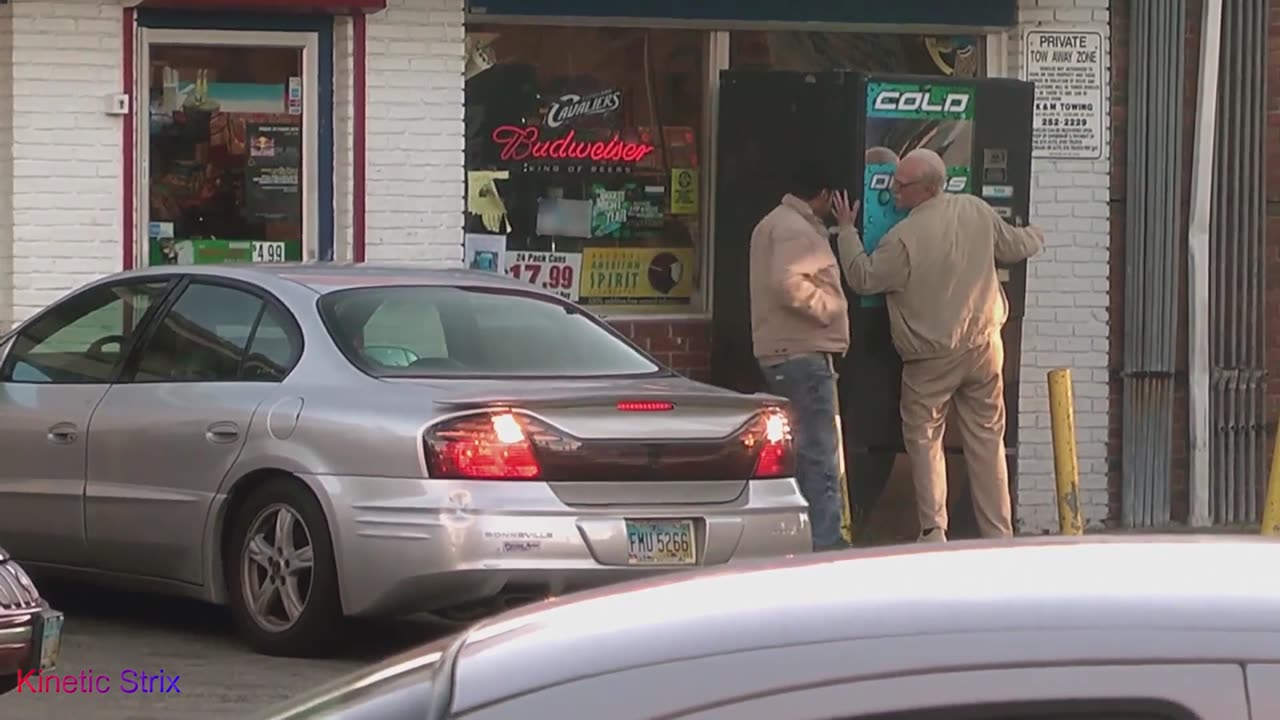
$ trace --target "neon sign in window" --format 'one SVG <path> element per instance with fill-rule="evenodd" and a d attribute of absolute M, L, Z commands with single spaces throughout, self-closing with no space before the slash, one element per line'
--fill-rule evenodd
<path fill-rule="evenodd" d="M 495 129 L 492 134 L 493 140 L 502 147 L 500 157 L 503 162 L 533 160 L 584 161 L 634 164 L 640 162 L 650 155 L 656 148 L 651 143 L 624 141 L 617 133 L 607 140 L 578 140 L 575 129 L 554 140 L 541 140 L 541 129 L 536 126 L 503 125 Z"/>

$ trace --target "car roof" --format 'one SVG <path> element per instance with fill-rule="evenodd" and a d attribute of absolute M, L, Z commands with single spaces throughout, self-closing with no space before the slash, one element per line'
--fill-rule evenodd
<path fill-rule="evenodd" d="M 626 583 L 513 611 L 475 626 L 461 654 L 457 707 L 470 707 L 582 677 L 682 659 L 831 641 L 1001 631 L 1017 628 L 1053 630 L 1170 628 L 1207 631 L 1280 631 L 1280 574 L 1268 571 L 1280 564 L 1280 542 L 1263 538 L 1177 535 L 1159 536 L 1052 537 L 902 546 L 803 556 L 736 569 L 675 574 L 636 583 Z"/>
<path fill-rule="evenodd" d="M 440 286 L 460 285 L 522 290 L 545 295 L 554 295 L 530 284 L 498 273 L 410 264 L 380 264 L 311 261 L 300 263 L 265 264 L 173 265 L 154 266 L 118 274 L 112 279 L 181 273 L 238 279 L 269 287 L 276 283 L 287 282 L 306 287 L 320 294 L 355 288 L 386 287 L 407 285 Z"/>

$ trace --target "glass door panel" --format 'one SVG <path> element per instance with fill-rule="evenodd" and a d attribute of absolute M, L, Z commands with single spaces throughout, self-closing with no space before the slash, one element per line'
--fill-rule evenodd
<path fill-rule="evenodd" d="M 300 261 L 304 253 L 303 155 L 305 148 L 303 99 L 304 49 L 296 47 L 263 47 L 232 45 L 147 44 L 149 107 L 147 137 L 147 261 L 149 265 Z"/>

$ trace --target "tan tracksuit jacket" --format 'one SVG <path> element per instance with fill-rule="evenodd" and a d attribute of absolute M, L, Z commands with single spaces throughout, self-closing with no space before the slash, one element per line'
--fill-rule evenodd
<path fill-rule="evenodd" d="M 886 294 L 893 342 L 904 361 L 934 358 L 977 347 L 998 336 L 1008 316 L 1008 302 L 998 278 L 995 262 L 1007 264 L 1023 261 L 1041 252 L 1044 237 L 1037 228 L 1016 228 L 1004 221 L 984 200 L 975 196 L 943 193 L 913 209 L 909 215 L 892 228 L 869 257 L 865 252 L 857 232 L 852 226 L 841 227 L 838 244 L 847 283 L 859 295 Z"/>
<path fill-rule="evenodd" d="M 801 354 L 816 352 L 843 354 L 847 352 L 850 340 L 846 298 L 842 287 L 839 262 L 832 251 L 826 226 L 804 201 L 787 194 L 779 205 L 757 225 L 751 237 L 749 263 L 750 296 L 753 348 L 755 356 L 767 365 Z"/>

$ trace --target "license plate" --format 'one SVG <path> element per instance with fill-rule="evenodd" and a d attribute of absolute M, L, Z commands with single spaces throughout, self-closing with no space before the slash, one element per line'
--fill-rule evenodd
<path fill-rule="evenodd" d="M 252 258 L 254 263 L 281 263 L 285 262 L 285 242 L 254 242 L 252 249 Z"/>
<path fill-rule="evenodd" d="M 627 520 L 626 525 L 629 548 L 629 565 L 696 565 L 697 558 L 693 520 L 652 521 L 644 520 Z"/>
<path fill-rule="evenodd" d="M 40 670 L 48 670 L 56 667 L 60 652 L 62 632 L 64 621 L 64 616 L 61 612 L 49 611 L 43 614 L 42 633 L 40 651 Z"/>

